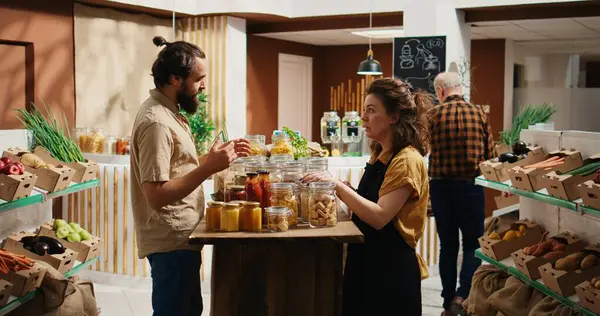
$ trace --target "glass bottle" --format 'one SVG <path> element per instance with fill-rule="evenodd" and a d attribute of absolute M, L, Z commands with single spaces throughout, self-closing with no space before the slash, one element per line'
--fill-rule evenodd
<path fill-rule="evenodd" d="M 128 155 L 129 153 L 129 137 L 122 137 L 118 139 L 116 145 L 116 154 L 119 155 Z"/>
<path fill-rule="evenodd" d="M 332 227 L 337 225 L 337 213 L 335 189 L 335 182 L 314 182 L 309 184 L 309 225 L 314 228 L 327 227 Z"/>
<path fill-rule="evenodd" d="M 321 138 L 323 143 L 326 144 L 339 141 L 341 134 L 341 121 L 336 111 L 328 111 L 330 112 L 325 112 L 320 122 L 321 128 Z"/>
<path fill-rule="evenodd" d="M 107 136 L 104 143 L 104 148 L 103 152 L 104 154 L 113 155 L 117 155 L 118 153 L 118 141 L 117 137 L 113 136 Z"/>
<path fill-rule="evenodd" d="M 264 212 L 270 205 L 271 193 L 271 182 L 270 175 L 269 171 L 263 170 L 258 171 L 260 188 L 262 189 L 262 198 L 260 202 L 260 206 L 262 210 L 263 225 L 266 225 L 266 218 Z"/>
<path fill-rule="evenodd" d="M 225 202 L 240 201 L 244 201 L 248 198 L 247 197 L 244 185 L 231 185 L 225 195 Z"/>
<path fill-rule="evenodd" d="M 299 204 L 294 191 L 294 187 L 292 183 L 273 183 L 271 187 L 271 206 L 280 206 L 285 207 L 291 211 L 291 214 L 289 220 L 289 225 L 293 227 L 297 226 L 298 222 L 298 214 Z"/>
<path fill-rule="evenodd" d="M 257 202 L 261 202 L 263 198 L 263 194 L 261 186 L 259 180 L 258 173 L 247 173 L 246 186 L 245 184 L 246 198 L 247 201 Z"/>
<path fill-rule="evenodd" d="M 266 209 L 267 223 L 267 227 L 270 232 L 284 232 L 288 231 L 289 227 L 294 226 L 291 223 L 293 216 L 292 212 L 287 207 L 273 206 Z"/>
<path fill-rule="evenodd" d="M 211 231 L 220 230 L 220 217 L 221 211 L 225 203 L 220 202 L 210 201 L 206 209 L 206 230 Z"/>
<path fill-rule="evenodd" d="M 362 123 L 357 111 L 348 111 L 344 116 L 342 120 L 342 140 L 344 144 L 353 143 L 359 143 L 361 138 L 360 130 Z"/>
<path fill-rule="evenodd" d="M 289 136 L 285 132 L 279 131 L 275 131 L 272 137 L 273 148 L 270 150 L 271 155 L 289 155 L 293 156 L 293 148 Z"/>
<path fill-rule="evenodd" d="M 265 135 L 246 135 L 246 139 L 250 141 L 251 152 L 251 156 L 267 156 L 266 139 Z"/>

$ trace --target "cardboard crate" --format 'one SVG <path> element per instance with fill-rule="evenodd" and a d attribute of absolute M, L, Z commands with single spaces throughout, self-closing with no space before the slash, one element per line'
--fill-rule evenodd
<path fill-rule="evenodd" d="M 494 197 L 495 202 L 498 209 L 502 209 L 516 204 L 519 204 L 519 197 L 518 195 L 514 195 L 506 196 L 501 195 L 499 196 Z"/>
<path fill-rule="evenodd" d="M 67 188 L 71 183 L 75 171 L 72 169 L 64 165 L 56 165 L 49 168 L 42 168 L 36 169 L 26 166 L 25 165 L 25 170 L 30 173 L 35 174 L 37 178 L 35 186 L 49 192 L 59 191 Z M 3 152 L 3 157 L 8 157 L 15 161 L 20 161 L 20 156 L 29 152 L 16 148 L 11 148 Z"/>
<path fill-rule="evenodd" d="M 61 162 L 53 157 L 45 148 L 39 146 L 34 149 L 34 153 L 39 157 L 44 160 L 44 162 L 56 165 L 66 165 L 70 168 L 74 170 L 74 175 L 71 181 L 78 183 L 86 182 L 91 180 L 96 179 L 99 169 L 99 165 L 95 162 L 91 161 L 83 162 L 75 162 L 67 163 Z"/>
<path fill-rule="evenodd" d="M 25 270 L 21 270 L 16 272 L 10 271 L 6 274 L 0 273 L 0 279 L 3 279 L 9 282 L 13 285 L 12 290 L 12 295 L 17 297 L 21 297 L 26 295 L 30 292 L 40 287 L 46 272 L 46 270 L 39 263 L 35 263 L 33 267 L 29 269 Z"/>
<path fill-rule="evenodd" d="M 24 172 L 22 175 L 10 175 L 0 174 L 0 199 L 7 201 L 13 201 L 30 196 L 37 180 L 37 176 L 24 170 Z"/>
<path fill-rule="evenodd" d="M 586 280 L 590 280 L 595 276 L 600 275 L 600 264 L 585 270 L 580 269 L 573 271 L 569 271 L 559 270 L 554 268 L 554 263 L 550 262 L 539 267 L 540 274 L 544 284 L 550 289 L 563 296 L 567 297 L 575 294 L 575 287 Z M 590 246 L 585 248 L 584 251 L 594 251 L 600 253 L 600 247 L 596 246 Z"/>
<path fill-rule="evenodd" d="M 538 257 L 531 255 L 527 255 L 521 249 L 512 253 L 511 256 L 516 267 L 519 271 L 533 280 L 538 280 L 541 276 L 539 271 L 539 267 L 549 262 L 555 263 L 554 262 L 561 257 L 556 257 L 551 259 L 547 259 L 542 256 Z M 584 249 L 585 243 L 577 237 L 566 233 L 560 233 L 552 238 L 559 238 L 566 243 L 564 257 L 572 253 L 578 252 Z"/>
<path fill-rule="evenodd" d="M 491 239 L 488 234 L 483 236 L 478 239 L 482 251 L 486 256 L 499 261 L 508 258 L 512 252 L 537 243 L 542 239 L 543 229 L 537 223 L 526 220 L 519 220 L 512 224 L 510 228 L 501 232 L 500 235 L 504 237 L 504 233 L 509 230 L 518 230 L 520 225 L 526 225 L 527 229 L 525 235 L 510 241 L 505 241 L 501 239 Z"/>
<path fill-rule="evenodd" d="M 575 200 L 581 197 L 581 193 L 577 186 L 582 183 L 595 178 L 595 172 L 587 176 L 563 174 L 557 173 L 556 171 L 552 171 L 544 176 L 547 190 L 550 195 L 565 200 Z M 600 159 L 600 154 L 596 154 L 585 160 L 582 166 L 599 161 Z"/>
<path fill-rule="evenodd" d="M 25 256 L 32 259 L 46 262 L 61 273 L 66 273 L 72 269 L 78 254 L 72 250 L 67 248 L 63 254 L 56 254 L 50 255 L 48 254 L 40 256 L 24 248 L 23 244 L 19 241 L 26 236 L 35 236 L 35 234 L 26 232 L 20 232 L 7 237 L 4 243 L 4 249 L 13 253 Z"/>
<path fill-rule="evenodd" d="M 528 148 L 531 150 L 524 159 L 518 161 L 513 163 L 503 162 L 498 162 L 496 158 L 484 162 L 480 164 L 480 168 L 483 176 L 488 180 L 498 182 L 504 182 L 509 180 L 509 176 L 508 171 L 511 168 L 522 165 L 535 163 L 543 160 L 545 156 L 545 153 L 542 147 L 537 146 L 533 146 Z"/>
<path fill-rule="evenodd" d="M 593 286 L 590 281 L 586 281 L 574 287 L 579 300 L 579 304 L 583 307 L 596 314 L 600 314 L 600 291 Z"/>
<path fill-rule="evenodd" d="M 595 183 L 593 180 L 590 180 L 578 185 L 577 187 L 580 193 L 580 195 L 583 201 L 583 205 L 600 210 L 600 184 Z"/>
<path fill-rule="evenodd" d="M 0 307 L 4 306 L 7 304 L 12 292 L 13 286 L 14 288 L 13 284 L 5 280 L 1 279 L 0 280 Z"/>
<path fill-rule="evenodd" d="M 38 235 L 52 237 L 60 241 L 67 249 L 71 249 L 77 253 L 76 260 L 81 262 L 85 262 L 99 255 L 102 243 L 102 240 L 98 237 L 94 236 L 89 240 L 78 242 L 69 242 L 68 240 L 59 238 L 56 236 L 56 232 L 53 229 L 53 222 L 42 224 L 39 230 Z"/>
<path fill-rule="evenodd" d="M 583 160 L 580 152 L 572 150 L 565 150 L 559 151 L 552 152 L 544 157 L 541 161 L 548 159 L 554 156 L 560 156 L 565 158 L 564 163 L 549 170 L 528 168 L 528 170 L 519 166 L 511 168 L 508 172 L 513 186 L 519 190 L 533 192 L 539 191 L 547 186 L 545 180 L 544 176 L 552 171 L 556 171 L 560 173 L 564 173 L 579 167 L 583 165 Z"/>
<path fill-rule="evenodd" d="M 494 151 L 496 156 L 498 156 L 502 154 L 502 153 L 511 152 L 512 152 L 512 150 L 511 146 L 505 144 L 501 144 L 499 143 L 494 146 Z"/>

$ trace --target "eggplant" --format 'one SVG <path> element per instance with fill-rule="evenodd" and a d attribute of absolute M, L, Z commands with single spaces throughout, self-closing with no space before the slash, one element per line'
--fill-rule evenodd
<path fill-rule="evenodd" d="M 512 150 L 515 155 L 520 155 L 525 154 L 530 151 L 527 147 L 527 145 L 525 142 L 521 141 L 516 141 L 512 146 Z"/>
<path fill-rule="evenodd" d="M 512 153 L 508 152 L 506 153 L 504 153 L 499 156 L 499 160 L 500 162 L 504 162 L 513 163 L 519 160 L 519 157 Z"/>
<path fill-rule="evenodd" d="M 35 244 L 33 248 L 33 252 L 41 256 L 43 256 L 49 253 L 49 245 L 45 243 L 41 242 L 39 242 Z"/>
<path fill-rule="evenodd" d="M 21 241 L 24 245 L 24 249 L 25 248 L 36 253 L 35 249 L 35 245 L 40 242 L 48 245 L 48 251 L 47 253 L 51 255 L 56 254 L 62 254 L 65 252 L 65 248 L 61 242 L 51 237 L 45 236 L 26 236 L 21 239 Z"/>

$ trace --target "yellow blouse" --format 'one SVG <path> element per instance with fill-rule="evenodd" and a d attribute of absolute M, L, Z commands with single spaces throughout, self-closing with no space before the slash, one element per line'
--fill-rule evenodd
<path fill-rule="evenodd" d="M 426 220 L 429 197 L 429 184 L 427 171 L 423 156 L 414 147 L 407 147 L 398 153 L 390 163 L 385 174 L 384 181 L 379 192 L 379 198 L 407 184 L 413 188 L 413 194 L 406 202 L 394 218 L 394 225 L 410 247 L 416 248 L 419 239 L 423 236 Z M 421 275 L 421 279 L 425 279 L 429 277 L 428 266 L 422 257 L 417 252 L 417 257 L 419 264 Z M 376 158 L 373 154 L 369 163 L 373 163 L 378 160 L 385 164 L 388 163 L 393 153 L 390 151 L 384 151 Z"/>

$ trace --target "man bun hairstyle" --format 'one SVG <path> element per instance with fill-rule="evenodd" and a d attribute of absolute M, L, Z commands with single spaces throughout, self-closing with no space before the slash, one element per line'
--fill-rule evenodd
<path fill-rule="evenodd" d="M 196 64 L 196 58 L 206 59 L 205 53 L 195 44 L 183 41 L 169 42 L 162 36 L 155 36 L 152 40 L 153 44 L 159 47 L 163 47 L 153 64 L 151 74 L 153 77 L 156 88 L 160 88 L 164 85 L 169 84 L 171 76 L 181 77 L 185 79 L 189 76 Z"/>

